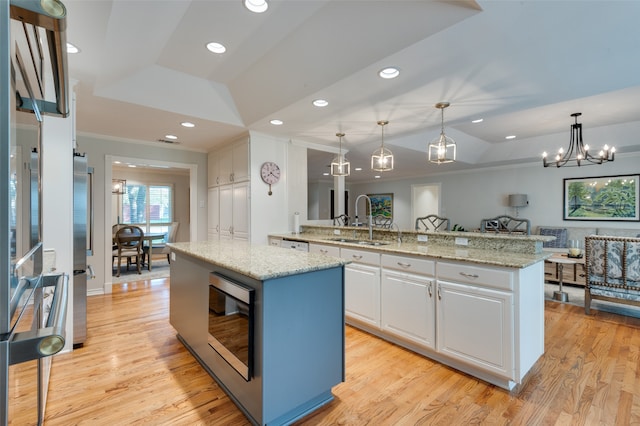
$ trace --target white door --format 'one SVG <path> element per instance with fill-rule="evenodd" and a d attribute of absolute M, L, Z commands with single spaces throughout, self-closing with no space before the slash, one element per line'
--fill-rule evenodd
<path fill-rule="evenodd" d="M 381 281 L 382 290 L 381 305 L 381 325 L 383 330 L 431 349 L 435 348 L 435 279 L 412 274 L 399 273 L 383 269 Z"/>
<path fill-rule="evenodd" d="M 451 357 L 514 380 L 514 365 L 513 293 L 488 289 L 467 285 L 439 281 L 437 285 L 437 310 L 438 314 L 437 329 L 437 350 Z"/>
<path fill-rule="evenodd" d="M 345 313 L 347 319 L 352 318 L 364 323 L 372 325 L 379 329 L 380 325 L 380 269 L 381 268 L 353 263 L 345 266 Z"/>
<path fill-rule="evenodd" d="M 220 224 L 219 220 L 220 216 L 219 205 L 219 187 L 213 187 L 208 189 L 208 240 L 214 240 L 219 237 L 220 229 Z"/>
<path fill-rule="evenodd" d="M 440 215 L 440 196 L 441 184 L 437 183 L 438 184 L 411 185 L 412 195 L 412 213 L 411 226 L 414 226 L 417 218 L 426 216 L 432 214 Z"/>
<path fill-rule="evenodd" d="M 233 234 L 233 189 L 232 185 L 227 185 L 219 187 L 219 221 L 220 239 L 231 239 Z"/>

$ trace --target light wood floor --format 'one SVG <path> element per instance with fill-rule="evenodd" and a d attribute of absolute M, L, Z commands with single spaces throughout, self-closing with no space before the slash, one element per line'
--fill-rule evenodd
<path fill-rule="evenodd" d="M 333 389 L 335 400 L 301 421 L 298 425 L 449 425 L 473 424 L 494 425 L 623 425 L 640 424 L 640 320 L 601 312 L 586 317 L 581 307 L 545 302 L 546 352 L 516 392 L 508 392 L 448 368 L 350 327 L 346 331 L 346 381 Z M 169 290 L 168 279 L 115 285 L 113 294 L 88 298 L 88 338 L 83 348 L 56 357 L 53 366 L 45 425 L 126 425 L 131 424 L 172 425 L 246 425 L 247 420 L 225 394 L 178 341 L 168 319 Z"/>

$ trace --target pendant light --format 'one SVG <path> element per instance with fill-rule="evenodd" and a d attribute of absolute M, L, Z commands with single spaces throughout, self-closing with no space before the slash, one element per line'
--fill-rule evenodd
<path fill-rule="evenodd" d="M 456 159 L 456 141 L 445 135 L 444 128 L 444 109 L 450 106 L 450 102 L 440 102 L 435 105 L 435 107 L 441 110 L 441 132 L 438 138 L 429 143 L 428 161 L 432 163 L 438 164 L 454 162 Z"/>
<path fill-rule="evenodd" d="M 350 162 L 346 160 L 345 156 L 342 153 L 342 138 L 346 135 L 343 133 L 336 133 L 336 135 L 339 139 L 339 154 L 333 160 L 331 164 L 331 176 L 350 176 Z"/>
<path fill-rule="evenodd" d="M 566 153 L 561 147 L 552 162 L 547 161 L 547 153 L 543 152 L 543 166 L 547 167 L 552 164 L 558 168 L 565 166 L 571 167 L 585 165 L 602 164 L 610 161 L 614 161 L 615 152 L 615 148 L 604 145 L 603 149 L 599 151 L 598 155 L 596 156 L 589 153 L 589 146 L 583 143 L 582 134 L 582 124 L 577 122 L 577 120 L 581 113 L 574 113 L 570 115 L 575 118 L 575 123 L 571 125 L 570 145 Z"/>
<path fill-rule="evenodd" d="M 382 132 L 381 147 L 374 152 L 371 157 L 371 169 L 377 171 L 381 171 L 381 172 L 393 170 L 394 166 L 394 158 L 392 152 L 388 149 L 384 147 L 384 126 L 388 124 L 388 121 L 378 121 L 377 124 L 381 126 Z"/>

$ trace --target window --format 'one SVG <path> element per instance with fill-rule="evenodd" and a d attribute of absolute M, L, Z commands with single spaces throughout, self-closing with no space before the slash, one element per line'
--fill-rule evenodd
<path fill-rule="evenodd" d="M 121 216 L 124 223 L 136 225 L 142 227 L 145 233 L 167 233 L 170 225 L 173 221 L 173 187 L 169 185 L 154 185 L 132 184 L 127 183 L 126 192 L 123 196 Z"/>

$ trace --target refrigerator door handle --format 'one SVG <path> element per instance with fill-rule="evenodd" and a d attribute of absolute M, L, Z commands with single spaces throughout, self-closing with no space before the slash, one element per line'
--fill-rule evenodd
<path fill-rule="evenodd" d="M 44 327 L 30 330 L 24 332 L 16 333 L 9 344 L 9 365 L 16 364 L 53 355 L 59 352 L 63 349 L 65 342 L 65 329 L 68 293 L 68 282 L 69 278 L 67 274 L 61 274 L 57 275 L 47 275 L 43 276 L 43 287 L 50 286 L 55 286 L 55 290 L 50 314 Z"/>

